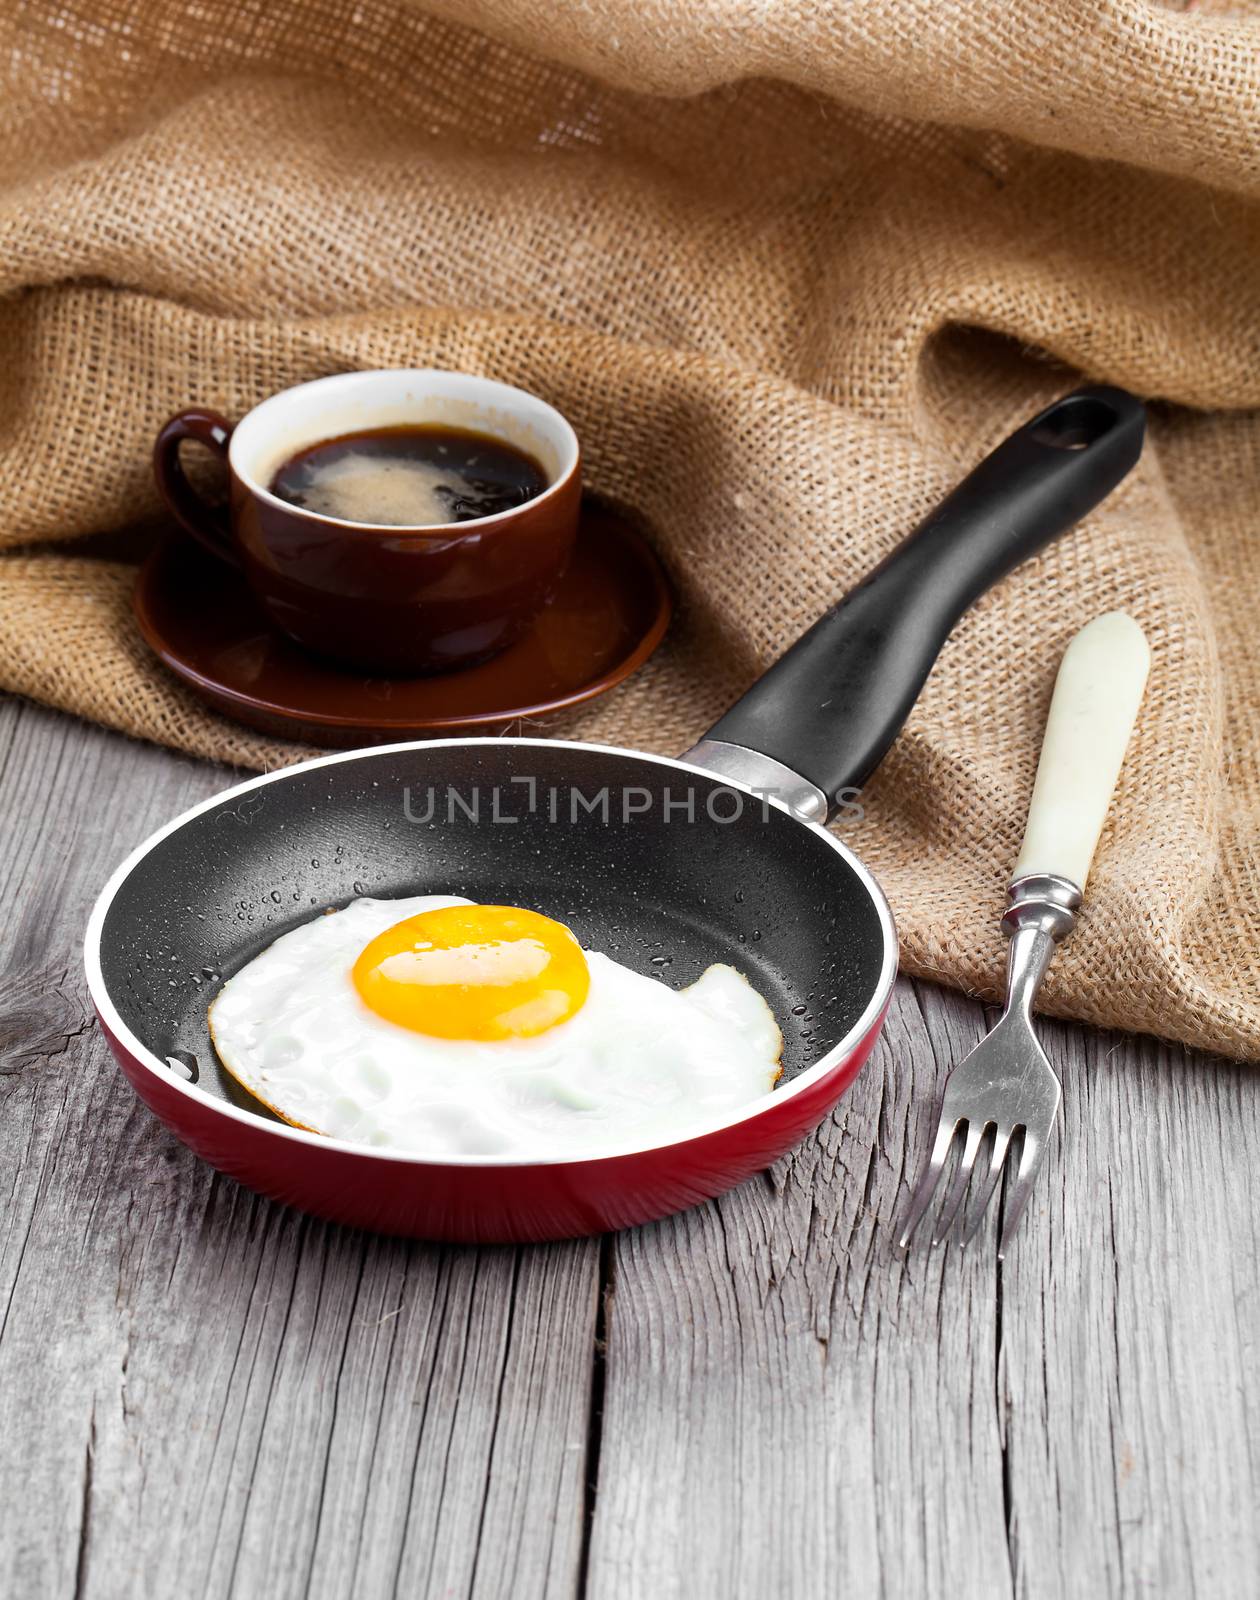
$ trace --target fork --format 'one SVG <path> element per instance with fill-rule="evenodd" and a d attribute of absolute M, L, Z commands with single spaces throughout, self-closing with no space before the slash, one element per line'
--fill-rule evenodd
<path fill-rule="evenodd" d="M 1124 612 L 1112 612 L 1094 619 L 1072 639 L 1061 661 L 1049 712 L 1021 852 L 1008 891 L 1008 905 L 1000 925 L 1008 940 L 1006 1009 L 993 1029 L 948 1076 L 931 1156 L 916 1186 L 897 1246 L 903 1255 L 931 1202 L 960 1131 L 963 1144 L 930 1241 L 938 1245 L 951 1234 L 965 1247 L 981 1224 L 1019 1133 L 1019 1158 L 1005 1204 L 998 1258 L 1003 1259 L 1031 1195 L 1061 1103 L 1061 1085 L 1032 1029 L 1032 1006 L 1057 944 L 1070 934 L 1145 686 L 1151 654 L 1139 625 Z M 980 1149 L 991 1129 L 993 1139 L 987 1168 L 968 1207 L 967 1197 Z"/>

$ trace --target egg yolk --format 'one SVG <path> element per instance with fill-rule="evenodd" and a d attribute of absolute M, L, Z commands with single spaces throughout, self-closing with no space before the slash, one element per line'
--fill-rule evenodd
<path fill-rule="evenodd" d="M 538 1035 L 574 1015 L 586 1001 L 590 980 L 586 958 L 574 935 L 564 925 L 533 911 L 493 905 L 467 905 L 428 910 L 401 921 L 368 942 L 356 960 L 352 975 L 356 990 L 370 1009 L 387 1020 L 425 1035 L 462 1040 L 500 1040 Z"/>

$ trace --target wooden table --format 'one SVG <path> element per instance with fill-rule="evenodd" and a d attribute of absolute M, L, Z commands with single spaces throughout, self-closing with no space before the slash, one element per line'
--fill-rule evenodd
<path fill-rule="evenodd" d="M 980 1248 L 895 1259 L 890 1246 L 943 1072 L 985 1029 L 982 1006 L 903 980 L 878 1053 L 836 1115 L 789 1159 L 720 1201 L 635 1232 L 538 1248 L 450 1248 L 351 1233 L 264 1202 L 199 1163 L 135 1101 L 91 1021 L 78 944 L 90 901 L 113 864 L 153 827 L 232 779 L 230 774 L 13 701 L 0 707 L 5 1057 L 0 1097 L 0 1594 L 19 1600 L 79 1597 L 504 1596 L 686 1597 L 1256 1595 L 1260 1577 L 1260 1086 L 1251 1071 L 1138 1040 L 1046 1023 L 1042 1036 L 1064 1080 L 1066 1114 L 1013 1256 L 999 1268 L 991 1229 Z"/>

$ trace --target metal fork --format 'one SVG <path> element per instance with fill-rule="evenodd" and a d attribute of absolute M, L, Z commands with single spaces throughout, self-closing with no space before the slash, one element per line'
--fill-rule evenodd
<path fill-rule="evenodd" d="M 1061 1085 L 1032 1029 L 1031 1006 L 1058 941 L 1072 930 L 1082 895 L 1076 884 L 1058 875 L 1028 875 L 1014 879 L 1007 893 L 1011 903 L 1000 925 L 1009 938 L 1006 1007 L 997 1025 L 949 1075 L 932 1154 L 916 1188 L 897 1247 L 904 1252 L 931 1201 L 960 1128 L 964 1132 L 962 1152 L 944 1201 L 931 1243 L 942 1243 L 958 1218 L 957 1238 L 965 1246 L 978 1228 L 1001 1175 L 1015 1134 L 1023 1135 L 1013 1188 L 1008 1193 L 998 1254 L 1002 1258 L 1029 1199 L 1061 1102 Z M 981 1146 L 990 1128 L 993 1134 L 988 1170 L 969 1209 L 963 1206 Z"/>
<path fill-rule="evenodd" d="M 1001 925 L 1009 940 L 1006 1007 L 996 1026 L 948 1076 L 932 1154 L 916 1187 L 897 1246 L 904 1254 L 935 1193 L 960 1130 L 963 1144 L 931 1241 L 937 1245 L 952 1233 L 964 1247 L 980 1225 L 1019 1134 L 1019 1159 L 1008 1189 L 998 1257 L 1004 1256 L 1029 1201 L 1062 1100 L 1060 1083 L 1032 1030 L 1031 1007 L 1058 942 L 1070 934 L 1146 681 L 1150 653 L 1140 628 L 1124 613 L 1108 613 L 1081 629 L 1065 652 L 1056 681 L 1022 847 Z M 966 1202 L 980 1149 L 992 1131 L 989 1166 L 969 1207 Z"/>

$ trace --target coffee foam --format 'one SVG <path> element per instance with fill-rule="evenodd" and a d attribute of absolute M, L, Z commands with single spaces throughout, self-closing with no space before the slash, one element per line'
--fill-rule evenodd
<path fill-rule="evenodd" d="M 355 451 L 325 463 L 313 464 L 301 488 L 300 504 L 308 510 L 343 521 L 402 526 L 420 526 L 451 523 L 456 520 L 452 497 L 467 488 L 463 475 L 435 464 L 417 461 L 383 459 L 378 455 Z"/>

